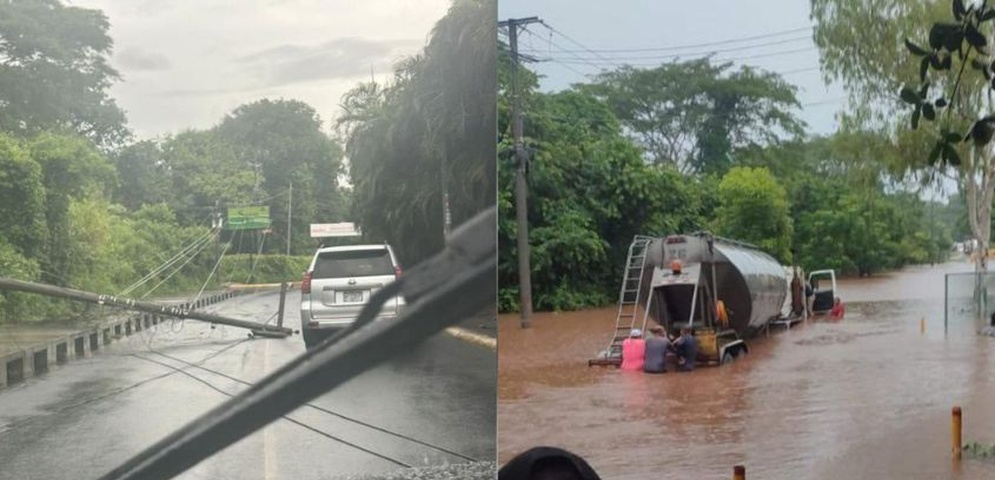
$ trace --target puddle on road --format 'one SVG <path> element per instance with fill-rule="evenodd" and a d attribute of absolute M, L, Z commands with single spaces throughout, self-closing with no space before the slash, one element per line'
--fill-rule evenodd
<path fill-rule="evenodd" d="M 674 373 L 653 376 L 602 367 L 588 367 L 586 361 L 606 346 L 614 327 L 615 308 L 556 314 L 535 314 L 532 329 L 520 329 L 516 315 L 503 315 L 499 321 L 499 460 L 502 464 L 519 452 L 537 445 L 559 446 L 584 456 L 604 478 L 620 479 L 662 475 L 668 478 L 729 477 L 733 464 L 746 464 L 751 477 L 766 478 L 950 478 L 995 478 L 995 468 L 990 462 L 966 461 L 954 468 L 950 460 L 950 407 L 962 404 L 965 414 L 965 440 L 995 441 L 995 418 L 989 405 L 995 400 L 995 374 L 990 353 L 994 339 L 977 336 L 977 321 L 960 317 L 943 326 L 943 272 L 970 267 L 950 264 L 892 274 L 882 278 L 840 281 L 841 296 L 848 302 L 847 319 L 838 323 L 812 322 L 751 342 L 751 355 L 724 368 L 704 367 L 690 374 Z M 873 301 L 876 288 L 885 300 Z M 920 321 L 926 318 L 926 332 L 920 332 Z"/>

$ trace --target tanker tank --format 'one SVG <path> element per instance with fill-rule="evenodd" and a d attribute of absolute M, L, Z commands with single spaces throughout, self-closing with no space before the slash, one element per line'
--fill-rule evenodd
<path fill-rule="evenodd" d="M 654 296 L 647 312 L 650 318 L 671 330 L 680 326 L 689 325 L 695 328 L 731 329 L 741 336 L 750 336 L 780 317 L 788 296 L 790 279 L 779 262 L 755 246 L 702 233 L 683 235 L 676 235 L 650 240 L 646 252 L 646 267 L 643 271 L 643 284 L 651 287 L 642 289 L 640 303 L 645 306 L 648 294 Z"/>

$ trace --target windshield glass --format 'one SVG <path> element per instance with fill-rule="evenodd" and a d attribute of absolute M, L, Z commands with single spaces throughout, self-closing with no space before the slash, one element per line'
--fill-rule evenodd
<path fill-rule="evenodd" d="M 246 5 L 223 1 L 39 0 L 1 3 L 0 68 L 0 466 L 1 478 L 190 478 L 289 479 L 368 478 L 494 478 L 496 453 L 496 318 L 493 286 L 468 293 L 452 285 L 459 281 L 480 287 L 481 256 L 457 266 L 433 263 L 463 225 L 496 207 L 496 0 L 448 0 L 402 5 L 386 0 L 367 2 L 250 2 Z M 276 398 L 227 429 L 202 433 L 255 401 L 260 390 Z M 489 250 L 495 262 L 496 234 L 470 248 Z M 211 452 L 190 466 L 178 452 Z M 178 466 L 126 476 L 158 461 Z M 182 448 L 175 442 L 208 437 Z M 358 277 L 349 287 L 333 279 Z M 438 291 L 457 296 L 440 302 Z"/>

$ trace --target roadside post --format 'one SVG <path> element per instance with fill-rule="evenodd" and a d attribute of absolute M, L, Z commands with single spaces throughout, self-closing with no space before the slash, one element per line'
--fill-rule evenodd
<path fill-rule="evenodd" d="M 277 320 L 277 325 L 278 329 L 283 327 L 284 314 L 285 308 L 285 301 L 288 288 L 288 283 L 286 282 L 281 283 L 279 304 Z"/>
<path fill-rule="evenodd" d="M 952 410 L 951 426 L 952 428 L 952 447 L 953 455 L 955 460 L 960 460 L 962 455 L 962 412 L 960 406 L 955 406 Z"/>

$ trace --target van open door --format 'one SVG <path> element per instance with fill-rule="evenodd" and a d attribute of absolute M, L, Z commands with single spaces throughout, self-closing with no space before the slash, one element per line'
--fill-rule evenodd
<path fill-rule="evenodd" d="M 812 287 L 814 294 L 812 305 L 812 314 L 818 314 L 827 313 L 832 309 L 837 290 L 837 284 L 834 270 L 818 270 L 810 273 L 808 279 L 809 283 Z"/>

